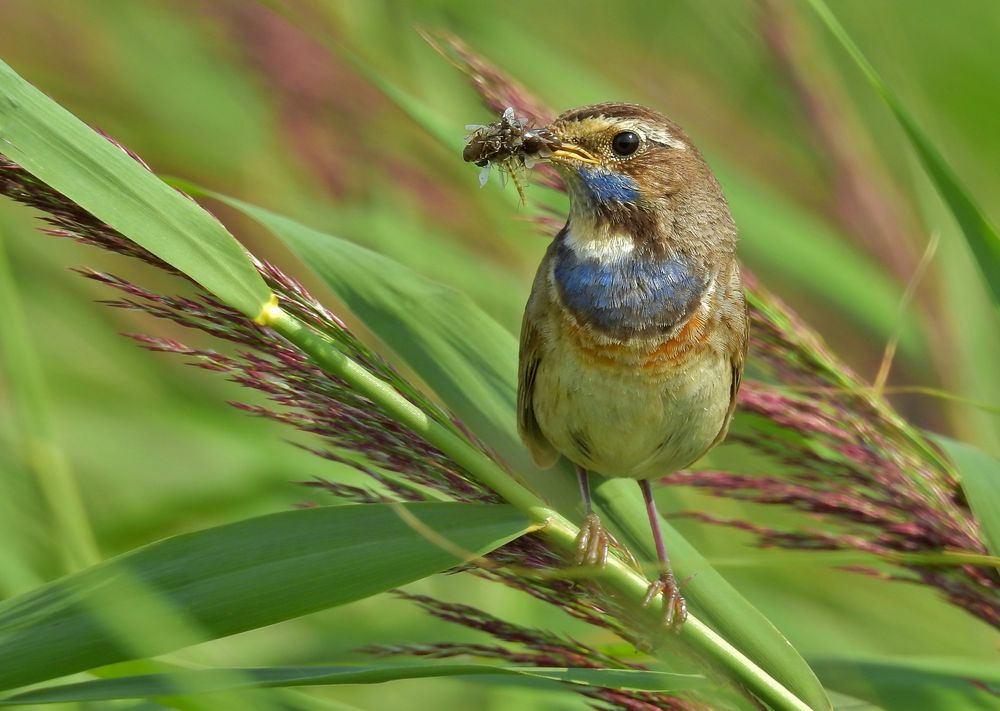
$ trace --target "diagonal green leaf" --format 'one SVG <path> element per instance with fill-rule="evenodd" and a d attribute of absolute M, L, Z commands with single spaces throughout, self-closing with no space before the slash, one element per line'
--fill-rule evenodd
<path fill-rule="evenodd" d="M 937 434 L 934 439 L 948 454 L 954 463 L 961 478 L 962 488 L 976 518 L 982 527 L 983 537 L 990 553 L 1000 558 L 1000 461 L 986 453 L 972 446 Z"/>
<path fill-rule="evenodd" d="M 528 520 L 511 506 L 455 503 L 413 503 L 324 507 L 273 514 L 163 540 L 46 585 L 0 604 L 0 689 L 12 688 L 120 661 L 154 655 L 204 640 L 226 636 L 357 600 L 453 567 L 461 561 L 454 550 L 468 551 L 468 557 L 484 554 L 526 532 Z M 404 512 L 451 543 L 449 551 L 418 533 L 403 516 Z"/>
<path fill-rule="evenodd" d="M 995 305 L 1000 306 L 1000 232 L 983 211 L 938 150 L 916 123 L 898 98 L 880 76 L 834 15 L 824 0 L 809 0 L 815 12 L 860 69 L 866 78 L 888 107 L 902 128 L 935 187 L 957 221 L 992 294 Z"/>
<path fill-rule="evenodd" d="M 5 305 L 4 337 L 0 343 L 0 382 L 7 380 L 7 406 L 12 416 L 12 431 L 19 446 L 11 453 L 19 457 L 25 470 L 33 475 L 37 488 L 26 486 L 22 477 L 0 478 L 5 500 L 0 509 L 10 507 L 0 528 L 5 528 L 23 516 L 25 521 L 52 518 L 46 524 L 47 540 L 61 556 L 65 571 L 81 568 L 100 559 L 74 474 L 60 445 L 52 420 L 52 398 L 22 311 L 20 295 L 9 264 L 3 239 L 0 234 L 0 302 Z M 1 591 L 10 583 L 17 584 L 35 576 L 29 573 L 30 565 L 20 559 L 19 540 L 25 529 L 21 526 L 19 535 L 10 535 L 12 566 L 16 571 L 14 579 L 0 584 Z M 12 526 L 6 530 L 14 533 L 16 527 Z"/>
<path fill-rule="evenodd" d="M 227 230 L 201 207 L 174 190 L 121 150 L 16 74 L 8 65 L 0 61 L 0 151 L 38 178 L 138 244 L 192 278 L 223 301 L 251 318 L 257 317 L 272 294 L 241 247 Z"/>
<path fill-rule="evenodd" d="M 188 671 L 169 674 L 152 674 L 106 679 L 49 687 L 26 692 L 0 700 L 0 706 L 33 703 L 79 702 L 209 693 L 238 688 L 261 688 L 382 683 L 395 680 L 457 676 L 499 676 L 562 682 L 579 685 L 627 690 L 673 692 L 703 686 L 707 680 L 702 675 L 637 670 L 570 668 L 505 667 L 483 664 L 458 664 L 420 663 L 407 665 L 278 667 Z"/>
<path fill-rule="evenodd" d="M 824 682 L 830 688 L 895 709 L 919 709 L 923 711 L 955 711 L 961 709 L 997 709 L 997 696 L 1000 692 L 1000 667 L 974 660 L 947 658 L 940 659 L 915 657 L 899 658 L 882 657 L 867 659 L 836 657 L 811 660 Z"/>
<path fill-rule="evenodd" d="M 312 268 L 361 321 L 405 361 L 475 433 L 484 439 L 519 471 L 537 471 L 516 433 L 514 414 L 517 396 L 513 378 L 517 371 L 517 342 L 513 335 L 475 305 L 465 294 L 422 276 L 403 264 L 353 243 L 306 226 L 291 219 L 240 200 L 185 184 L 185 189 L 217 199 L 249 216 L 274 233 L 307 265 Z"/>

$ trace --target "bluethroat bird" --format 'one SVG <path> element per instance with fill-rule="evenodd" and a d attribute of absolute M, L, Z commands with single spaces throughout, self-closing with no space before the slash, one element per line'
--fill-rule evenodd
<path fill-rule="evenodd" d="M 549 467 L 562 455 L 575 464 L 586 514 L 577 543 L 578 564 L 603 564 L 610 539 L 591 505 L 589 473 L 637 479 L 643 494 L 661 568 L 659 579 L 648 588 L 646 604 L 662 593 L 666 627 L 683 624 L 687 610 L 670 567 L 649 480 L 689 466 L 724 438 L 733 413 L 747 350 L 748 320 L 740 271 L 735 255 L 737 230 L 718 182 L 698 150 L 679 126 L 659 113 L 635 104 L 607 103 L 569 110 L 545 128 L 523 134 L 521 151 L 549 161 L 563 177 L 571 202 L 568 220 L 541 260 L 524 315 L 520 341 L 518 412 L 519 433 L 539 467 Z"/>

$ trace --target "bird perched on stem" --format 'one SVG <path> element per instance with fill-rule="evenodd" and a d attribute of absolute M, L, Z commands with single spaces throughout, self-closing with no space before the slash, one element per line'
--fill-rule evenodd
<path fill-rule="evenodd" d="M 661 567 L 661 575 L 648 589 L 646 604 L 662 593 L 666 626 L 678 627 L 686 617 L 686 607 L 669 564 L 649 480 L 688 466 L 725 438 L 740 384 L 748 341 L 748 322 L 739 267 L 735 257 L 737 231 L 719 185 L 702 156 L 679 126 L 660 114 L 635 104 L 607 103 L 567 111 L 545 128 L 526 132 L 518 150 L 531 158 L 548 160 L 561 174 L 571 201 L 570 215 L 540 264 L 523 319 L 520 346 L 518 405 L 520 434 L 539 466 L 550 466 L 562 455 L 576 465 L 586 515 L 576 544 L 579 564 L 604 564 L 610 539 L 591 504 L 589 473 L 637 479 L 644 497 Z"/>

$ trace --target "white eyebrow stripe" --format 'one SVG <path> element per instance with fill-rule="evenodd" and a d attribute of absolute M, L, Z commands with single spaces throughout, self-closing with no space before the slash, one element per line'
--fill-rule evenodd
<path fill-rule="evenodd" d="M 670 134 L 666 129 L 650 126 L 647 122 L 636 119 L 616 119 L 615 123 L 623 128 L 636 131 L 650 141 L 671 147 L 678 150 L 686 150 L 687 146 L 684 142 Z"/>

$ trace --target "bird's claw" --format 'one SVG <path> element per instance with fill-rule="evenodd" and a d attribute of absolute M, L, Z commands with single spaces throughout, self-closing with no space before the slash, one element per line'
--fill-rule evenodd
<path fill-rule="evenodd" d="M 613 539 L 610 534 L 604 527 L 598 515 L 590 512 L 585 518 L 576 539 L 575 564 L 602 567 L 606 565 L 610 545 Z"/>
<path fill-rule="evenodd" d="M 662 596 L 664 600 L 663 609 L 663 623 L 665 628 L 670 631 L 678 631 L 686 620 L 687 616 L 686 602 L 680 593 L 679 588 L 672 573 L 668 572 L 662 574 L 656 581 L 650 584 L 642 603 L 644 607 L 650 605 L 657 596 Z"/>

